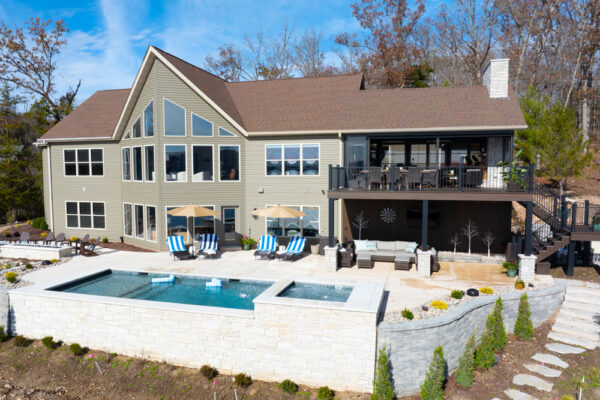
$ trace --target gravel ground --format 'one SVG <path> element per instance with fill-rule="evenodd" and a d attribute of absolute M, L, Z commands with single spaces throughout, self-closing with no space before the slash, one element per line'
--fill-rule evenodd
<path fill-rule="evenodd" d="M 68 257 L 62 259 L 57 262 L 44 265 L 43 261 L 33 261 L 25 259 L 0 259 L 0 268 L 1 272 L 0 277 L 0 286 L 10 289 L 15 289 L 21 287 L 27 286 L 32 284 L 27 279 L 27 274 L 38 270 L 47 268 L 61 264 L 70 260 L 72 258 Z M 17 273 L 17 281 L 13 283 L 9 283 L 6 279 L 5 274 L 10 271 Z"/>

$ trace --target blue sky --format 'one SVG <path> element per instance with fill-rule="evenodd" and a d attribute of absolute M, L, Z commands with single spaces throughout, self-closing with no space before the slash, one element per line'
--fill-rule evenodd
<path fill-rule="evenodd" d="M 18 1 L 0 2 L 0 19 L 10 26 L 20 26 L 31 17 L 64 19 L 70 30 L 67 36 L 68 42 L 58 61 L 57 92 L 62 93 L 81 78 L 82 83 L 77 102 L 81 102 L 97 90 L 130 87 L 148 45 L 152 44 L 197 65 L 202 66 L 205 56 L 215 52 L 219 45 L 226 42 L 240 43 L 245 32 L 252 34 L 262 27 L 265 35 L 276 34 L 285 20 L 299 32 L 312 28 L 322 31 L 326 40 L 327 49 L 332 50 L 334 37 L 337 33 L 358 31 L 359 27 L 352 15 L 350 5 L 354 0 L 298 0 L 284 1 L 268 0 L 254 1 L 230 0 L 196 1 L 188 0 L 154 1 L 127 0 L 67 1 Z"/>

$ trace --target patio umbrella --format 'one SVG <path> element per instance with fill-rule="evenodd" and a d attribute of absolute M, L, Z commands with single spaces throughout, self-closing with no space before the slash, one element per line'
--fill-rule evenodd
<path fill-rule="evenodd" d="M 220 212 L 196 205 L 187 205 L 181 207 L 175 208 L 167 212 L 167 214 L 175 216 L 181 216 L 188 217 L 188 233 L 190 238 L 192 239 L 192 233 L 191 228 L 193 225 L 190 220 L 195 217 L 218 216 Z M 190 240 L 190 244 L 193 241 Z"/>
<path fill-rule="evenodd" d="M 274 206 L 256 210 L 252 212 L 253 215 L 266 217 L 273 218 L 277 218 L 280 220 L 284 218 L 297 218 L 305 215 L 305 213 L 299 210 L 292 208 L 278 205 Z M 282 225 L 279 220 L 280 227 Z"/>

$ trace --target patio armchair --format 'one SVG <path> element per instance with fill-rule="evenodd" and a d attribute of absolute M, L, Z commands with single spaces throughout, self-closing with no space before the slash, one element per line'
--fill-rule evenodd
<path fill-rule="evenodd" d="M 274 257 L 275 252 L 277 248 L 277 242 L 276 238 L 272 235 L 262 235 L 259 240 L 259 244 L 257 249 L 254 253 L 254 258 L 263 258 L 270 259 Z"/>
<path fill-rule="evenodd" d="M 17 244 L 30 244 L 30 236 L 29 232 L 22 232 L 19 237 L 16 241 Z"/>
<path fill-rule="evenodd" d="M 60 233 L 57 237 L 56 235 L 55 241 L 54 241 L 57 246 L 61 247 L 64 242 L 66 241 L 65 234 L 66 233 Z"/>
<path fill-rule="evenodd" d="M 464 182 L 464 186 L 469 187 L 478 187 L 482 185 L 483 181 L 483 171 L 478 168 L 469 168 L 465 170 Z"/>
<path fill-rule="evenodd" d="M 97 246 L 101 241 L 101 237 L 99 237 L 91 243 L 88 239 L 88 243 L 82 243 L 80 250 L 80 254 L 87 257 L 96 255 L 98 254 L 94 251 Z"/>
<path fill-rule="evenodd" d="M 206 233 L 201 235 L 200 241 L 200 245 L 197 253 L 198 255 L 202 254 L 208 258 L 214 258 L 218 255 L 219 247 L 219 235 L 212 233 Z"/>
<path fill-rule="evenodd" d="M 373 188 L 373 186 L 376 186 L 377 188 L 381 188 L 382 184 L 382 173 L 380 168 L 376 167 L 371 167 L 369 168 L 368 179 L 368 186 L 369 190 Z"/>
<path fill-rule="evenodd" d="M 49 231 L 44 239 L 43 237 L 42 240 L 42 245 L 49 245 L 56 240 L 53 232 L 51 231 Z"/>
<path fill-rule="evenodd" d="M 190 255 L 189 250 L 189 245 L 184 244 L 183 236 L 167 236 L 166 240 L 169 250 L 170 255 L 173 255 L 174 259 L 188 259 Z"/>
<path fill-rule="evenodd" d="M 422 185 L 421 176 L 421 172 L 420 168 L 416 167 L 409 167 L 408 169 L 407 182 L 407 187 L 408 189 L 413 188 L 417 186 L 421 189 Z"/>
<path fill-rule="evenodd" d="M 306 238 L 299 236 L 291 236 L 290 241 L 284 251 L 276 253 L 276 256 L 284 260 L 294 260 L 300 258 L 303 254 L 306 242 Z"/>

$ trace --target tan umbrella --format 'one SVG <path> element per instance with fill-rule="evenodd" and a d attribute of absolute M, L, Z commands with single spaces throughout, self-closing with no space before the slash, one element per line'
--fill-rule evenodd
<path fill-rule="evenodd" d="M 278 205 L 274 206 L 256 210 L 252 212 L 253 215 L 274 218 L 279 218 L 279 226 L 281 226 L 281 218 L 296 218 L 307 215 L 299 210 L 292 208 Z"/>
<path fill-rule="evenodd" d="M 188 232 L 189 238 L 192 239 L 193 237 L 191 230 L 193 225 L 194 224 L 190 223 L 192 218 L 197 217 L 216 216 L 220 215 L 218 211 L 209 209 L 208 208 L 196 205 L 188 205 L 180 207 L 171 210 L 166 213 L 174 216 L 183 216 L 188 217 Z M 190 240 L 191 244 L 192 240 Z"/>

